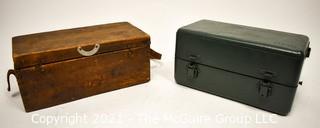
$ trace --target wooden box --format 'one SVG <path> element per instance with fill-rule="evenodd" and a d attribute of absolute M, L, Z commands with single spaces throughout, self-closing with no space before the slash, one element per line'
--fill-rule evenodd
<path fill-rule="evenodd" d="M 116 23 L 86 27 L 33 34 L 13 37 L 12 42 L 13 52 L 14 69 L 8 71 L 7 77 L 8 81 L 8 89 L 10 92 L 10 86 L 9 77 L 11 73 L 16 76 L 25 109 L 28 112 L 53 106 L 94 95 L 146 82 L 150 80 L 150 59 L 160 59 L 161 55 L 155 52 L 150 49 L 150 36 L 129 23 L 125 22 Z"/>

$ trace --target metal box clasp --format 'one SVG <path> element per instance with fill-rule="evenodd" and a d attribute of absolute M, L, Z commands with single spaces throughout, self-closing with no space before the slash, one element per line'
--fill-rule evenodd
<path fill-rule="evenodd" d="M 272 87 L 271 82 L 267 80 L 263 80 L 259 82 L 259 95 L 266 98 L 270 96 L 271 95 Z"/>
<path fill-rule="evenodd" d="M 187 78 L 189 79 L 193 79 L 198 77 L 198 73 L 199 73 L 197 64 L 192 62 L 188 64 L 187 67 Z"/>

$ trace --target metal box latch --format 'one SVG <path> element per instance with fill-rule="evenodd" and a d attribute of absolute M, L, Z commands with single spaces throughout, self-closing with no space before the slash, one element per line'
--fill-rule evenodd
<path fill-rule="evenodd" d="M 192 79 L 197 78 L 199 72 L 198 71 L 198 67 L 196 63 L 191 63 L 187 65 L 187 75 L 188 79 Z"/>
<path fill-rule="evenodd" d="M 265 98 L 271 95 L 272 87 L 271 86 L 271 82 L 267 80 L 263 80 L 259 82 L 259 92 L 260 96 L 265 97 Z"/>

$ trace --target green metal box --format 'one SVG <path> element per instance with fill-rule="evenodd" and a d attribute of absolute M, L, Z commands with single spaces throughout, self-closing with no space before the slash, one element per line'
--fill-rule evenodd
<path fill-rule="evenodd" d="M 186 86 L 199 90 L 230 99 L 275 113 L 282 115 L 287 115 L 291 108 L 294 98 L 303 64 L 306 57 L 309 57 L 310 51 L 309 44 L 309 40 L 307 36 L 245 26 L 206 20 L 202 20 L 180 28 L 177 32 L 175 60 L 175 79 L 177 83 Z"/>

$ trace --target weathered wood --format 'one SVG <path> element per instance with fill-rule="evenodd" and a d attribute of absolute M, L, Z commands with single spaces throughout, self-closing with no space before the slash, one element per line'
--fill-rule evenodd
<path fill-rule="evenodd" d="M 100 54 L 92 57 L 87 57 L 43 65 L 39 67 L 33 67 L 17 70 L 19 88 L 24 102 L 26 111 L 31 111 L 67 102 L 97 94 L 118 89 L 140 83 L 147 82 L 149 79 L 149 58 L 145 55 L 148 55 L 148 48 L 146 47 L 134 48 L 136 49 L 118 51 L 104 54 Z"/>
<path fill-rule="evenodd" d="M 98 94 L 118 89 L 127 87 L 146 82 L 150 80 L 150 59 L 160 59 L 161 55 L 150 49 L 150 37 L 142 31 L 126 22 L 118 23 L 95 26 L 73 29 L 42 33 L 16 37 L 13 38 L 13 57 L 15 66 L 15 70 L 9 70 L 7 76 L 13 74 L 16 76 L 25 109 L 28 112 L 45 108 L 79 99 Z M 96 43 L 101 45 L 97 53 L 91 56 L 82 56 L 76 49 L 80 46 L 85 49 L 92 49 Z M 8 90 L 11 88 L 9 84 Z"/>
<path fill-rule="evenodd" d="M 117 23 L 108 24 L 86 27 L 63 30 L 48 32 L 26 35 L 21 36 L 13 37 L 12 41 L 14 66 L 16 70 L 17 69 L 33 66 L 41 64 L 45 64 L 59 61 L 82 57 L 79 53 L 78 55 L 76 48 L 80 46 L 88 49 L 92 48 L 96 44 L 100 44 L 101 46 L 98 53 L 102 53 L 135 47 L 150 44 L 150 39 L 149 35 L 140 30 L 129 23 L 125 22 L 121 22 Z"/>

